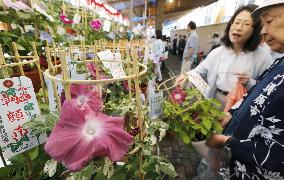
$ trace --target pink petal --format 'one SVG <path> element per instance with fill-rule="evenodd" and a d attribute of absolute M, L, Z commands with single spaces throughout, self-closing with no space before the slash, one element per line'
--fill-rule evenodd
<path fill-rule="evenodd" d="M 106 127 L 106 131 L 108 132 L 105 142 L 107 145 L 109 149 L 109 153 L 107 155 L 110 159 L 110 160 L 114 162 L 116 161 L 120 161 L 127 152 L 129 148 L 129 145 L 131 145 L 133 141 L 133 137 L 129 134 L 121 129 L 115 128 L 117 129 L 113 129 L 113 127 L 109 127 L 109 132 Z"/>
<path fill-rule="evenodd" d="M 2 0 L 3 4 L 7 7 L 10 8 L 8 7 L 13 7 L 14 6 L 14 2 L 13 2 L 10 0 Z"/>
<path fill-rule="evenodd" d="M 91 74 L 95 79 L 96 76 L 96 65 L 93 63 L 88 63 L 87 66 L 88 69 Z"/>
<path fill-rule="evenodd" d="M 24 3 L 22 1 L 19 1 L 15 2 L 15 8 L 16 6 L 19 10 L 28 11 L 32 11 L 32 9 Z"/>
<path fill-rule="evenodd" d="M 73 99 L 73 97 L 76 97 L 82 95 L 87 94 L 94 91 L 96 88 L 96 86 L 95 85 L 85 84 L 72 84 L 70 88 L 71 94 Z"/>
<path fill-rule="evenodd" d="M 91 110 L 83 111 L 77 107 L 76 100 L 66 101 L 62 108 L 62 113 L 58 122 L 52 132 L 45 146 L 45 150 L 52 158 L 65 164 L 70 171 L 80 171 L 93 157 L 108 156 L 113 161 L 118 161 L 125 155 L 128 150 L 129 146 L 133 142 L 133 137 L 123 130 L 123 117 L 113 117 L 97 112 L 89 111 Z M 100 125 L 95 127 L 96 134 L 94 136 L 85 134 L 84 129 L 87 122 L 93 122 Z"/>

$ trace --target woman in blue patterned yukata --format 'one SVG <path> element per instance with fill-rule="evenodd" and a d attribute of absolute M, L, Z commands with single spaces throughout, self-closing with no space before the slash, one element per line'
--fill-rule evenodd
<path fill-rule="evenodd" d="M 230 170 L 231 175 L 229 179 L 256 180 L 261 180 L 265 179 L 274 180 L 284 180 L 284 56 L 281 57 L 275 60 L 274 64 L 258 77 L 256 85 L 250 89 L 248 95 L 244 100 L 240 107 L 235 111 L 229 127 L 232 127 L 231 132 L 234 132 L 232 136 L 214 134 L 208 142 L 208 145 L 212 147 L 224 147 L 231 151 Z M 273 52 L 284 53 L 284 0 L 266 0 L 258 9 L 253 12 L 252 16 L 260 16 L 263 25 L 261 33 Z"/>

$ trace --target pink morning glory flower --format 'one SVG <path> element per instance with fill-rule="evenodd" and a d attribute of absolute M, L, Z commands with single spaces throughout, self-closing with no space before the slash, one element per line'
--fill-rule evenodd
<path fill-rule="evenodd" d="M 174 102 L 176 103 L 181 104 L 185 101 L 186 93 L 184 90 L 180 88 L 176 88 L 173 92 L 172 90 L 171 96 Z"/>
<path fill-rule="evenodd" d="M 62 14 L 59 16 L 59 19 L 65 24 L 72 24 L 73 22 L 73 20 L 71 20 L 66 16 Z"/>
<path fill-rule="evenodd" d="M 85 84 L 72 84 L 70 88 L 71 98 L 75 100 L 76 100 L 78 106 L 79 106 L 84 109 L 86 106 L 86 105 L 90 106 L 93 111 L 98 111 L 102 108 L 103 104 L 102 100 L 99 95 L 98 90 L 97 90 L 95 85 Z M 65 100 L 65 93 L 62 93 L 61 96 L 61 104 L 64 104 Z"/>
<path fill-rule="evenodd" d="M 98 20 L 92 20 L 90 23 L 91 28 L 96 31 L 100 30 L 102 26 L 102 25 L 101 21 L 97 19 Z"/>
<path fill-rule="evenodd" d="M 88 71 L 90 72 L 92 76 L 96 79 L 96 73 L 97 69 L 95 63 L 91 62 L 92 63 L 88 63 L 87 66 Z M 107 79 L 109 78 L 105 75 L 101 74 L 100 75 L 98 79 Z"/>
<path fill-rule="evenodd" d="M 94 112 L 89 108 L 85 111 L 78 106 L 76 100 L 65 101 L 63 106 L 60 118 L 48 139 L 44 149 L 52 158 L 66 165 L 69 170 L 74 171 L 80 171 L 92 158 L 99 157 L 109 157 L 112 162 L 120 161 L 127 152 L 129 147 L 133 141 L 133 137 L 125 131 L 123 129 L 124 122 L 122 117 L 114 117 L 108 116 L 99 112 Z"/>

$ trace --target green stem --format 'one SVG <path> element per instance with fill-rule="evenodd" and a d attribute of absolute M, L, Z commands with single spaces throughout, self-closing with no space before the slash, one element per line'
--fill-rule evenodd
<path fill-rule="evenodd" d="M 28 177 L 28 179 L 32 180 L 32 160 L 30 158 L 28 153 L 27 152 L 23 153 L 23 154 L 26 160 L 29 174 Z"/>

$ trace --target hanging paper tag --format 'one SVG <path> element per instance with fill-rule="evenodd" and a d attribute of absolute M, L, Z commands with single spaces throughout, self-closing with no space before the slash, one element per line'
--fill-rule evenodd
<path fill-rule="evenodd" d="M 110 32 L 111 22 L 107 20 L 105 20 L 103 24 L 103 31 Z"/>
<path fill-rule="evenodd" d="M 188 80 L 200 91 L 203 96 L 205 96 L 207 93 L 208 87 L 209 87 L 207 83 L 202 79 L 202 77 L 193 71 L 189 71 L 191 72 L 187 73 L 188 77 Z"/>
<path fill-rule="evenodd" d="M 65 28 L 61 27 L 58 27 L 57 30 L 57 34 L 62 35 L 66 34 Z"/>
<path fill-rule="evenodd" d="M 150 119 L 158 119 L 161 114 L 162 114 L 162 109 L 164 108 L 162 108 L 163 92 L 157 92 L 159 93 L 151 92 L 153 93 L 149 93 L 148 100 L 150 109 L 149 110 L 149 115 Z"/>
<path fill-rule="evenodd" d="M 122 62 L 111 62 L 110 70 L 113 77 L 114 78 L 116 78 L 125 77 L 126 75 L 124 71 Z M 119 53 L 113 53 L 114 55 L 115 60 L 120 61 L 121 61 L 121 54 Z"/>
<path fill-rule="evenodd" d="M 147 65 L 148 64 L 149 54 L 149 47 L 146 47 L 145 50 L 144 55 L 143 64 Z"/>
<path fill-rule="evenodd" d="M 9 158 L 20 153 L 24 152 L 45 142 L 47 138 L 46 134 L 37 134 L 34 129 L 26 129 L 23 125 L 27 122 L 33 119 L 38 115 L 40 115 L 40 112 L 35 93 L 33 88 L 32 81 L 28 77 L 23 76 L 19 77 L 0 79 L 0 137 L 0 144 L 5 158 Z"/>
<path fill-rule="evenodd" d="M 73 24 L 79 24 L 81 20 L 81 16 L 79 14 L 75 14 L 73 18 Z"/>
<path fill-rule="evenodd" d="M 104 51 L 98 52 L 97 54 L 100 60 L 102 60 L 103 65 L 108 69 L 110 70 L 111 66 L 111 62 L 109 61 L 103 61 L 106 60 L 113 60 L 114 58 L 114 56 L 112 52 L 110 51 L 112 50 L 106 50 Z"/>

